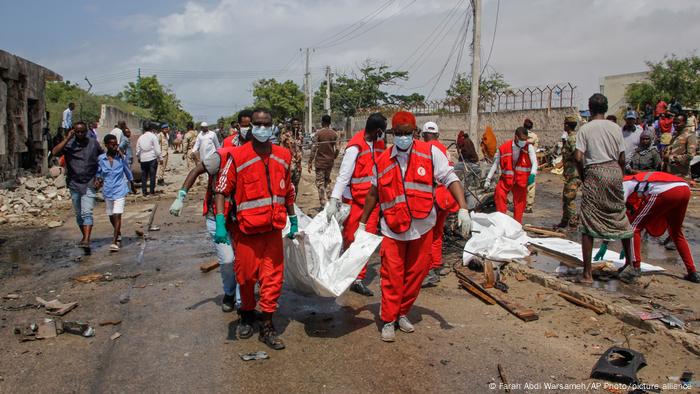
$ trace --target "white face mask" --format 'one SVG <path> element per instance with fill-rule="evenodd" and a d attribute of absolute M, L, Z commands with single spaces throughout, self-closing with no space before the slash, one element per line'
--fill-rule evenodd
<path fill-rule="evenodd" d="M 395 136 L 394 141 L 394 142 L 398 149 L 402 150 L 403 151 L 407 151 L 412 145 L 413 140 L 413 136 L 411 135 L 405 135 L 401 136 Z"/>
<path fill-rule="evenodd" d="M 522 148 L 526 145 L 527 141 L 523 141 L 516 139 L 516 141 L 515 141 L 517 146 L 521 148 Z"/>
<path fill-rule="evenodd" d="M 242 138 L 245 139 L 247 138 L 247 135 L 250 130 L 250 127 L 241 127 L 239 132 Z"/>
<path fill-rule="evenodd" d="M 271 138 L 273 130 L 272 126 L 268 127 L 262 126 L 253 126 L 252 131 L 253 137 L 260 142 L 266 142 Z"/>

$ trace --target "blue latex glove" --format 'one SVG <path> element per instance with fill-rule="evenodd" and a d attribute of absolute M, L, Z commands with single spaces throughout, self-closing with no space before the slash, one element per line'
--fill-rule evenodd
<path fill-rule="evenodd" d="M 216 221 L 216 228 L 214 238 L 214 242 L 218 244 L 225 244 L 230 245 L 230 241 L 228 235 L 225 224 L 226 220 L 224 214 L 217 214 L 215 219 Z"/>
<path fill-rule="evenodd" d="M 534 174 L 530 174 L 528 178 L 527 186 L 534 184 L 535 182 L 536 175 Z"/>
<path fill-rule="evenodd" d="M 602 243 L 597 253 L 594 258 L 594 261 L 598 261 L 602 260 L 607 251 L 608 243 L 607 241 L 606 241 Z"/>
<path fill-rule="evenodd" d="M 171 215 L 178 216 L 180 216 L 181 212 L 183 208 L 185 198 L 188 192 L 184 189 L 182 189 L 178 192 L 178 196 L 172 204 L 169 211 Z"/>
<path fill-rule="evenodd" d="M 296 233 L 298 233 L 298 219 L 296 215 L 291 215 L 289 216 L 290 224 L 290 230 L 287 236 L 289 239 L 293 239 Z"/>

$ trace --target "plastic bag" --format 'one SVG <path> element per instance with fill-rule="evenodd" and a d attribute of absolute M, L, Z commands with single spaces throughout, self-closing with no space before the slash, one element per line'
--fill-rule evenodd
<path fill-rule="evenodd" d="M 508 215 L 498 212 L 489 214 L 479 213 L 471 213 L 473 223 L 472 232 L 472 236 L 465 245 L 463 256 L 463 263 L 465 266 L 477 255 L 496 261 L 527 257 L 529 252 L 525 245 L 529 239 L 520 224 Z"/>
<path fill-rule="evenodd" d="M 312 219 L 307 222 L 308 217 L 297 209 L 297 215 L 299 219 L 299 232 L 293 240 L 284 237 L 285 271 L 285 285 L 292 290 L 304 294 L 314 294 L 326 297 L 337 297 L 347 290 L 371 256 L 381 242 L 382 237 L 367 233 L 361 234 L 341 256 L 342 237 L 338 223 L 334 217 L 328 223 L 325 210 L 321 212 Z"/>

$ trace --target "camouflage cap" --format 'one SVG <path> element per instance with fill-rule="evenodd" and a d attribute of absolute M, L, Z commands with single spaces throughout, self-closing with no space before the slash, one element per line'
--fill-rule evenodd
<path fill-rule="evenodd" d="M 567 115 L 565 118 L 564 122 L 567 123 L 578 123 L 578 117 L 575 115 Z"/>

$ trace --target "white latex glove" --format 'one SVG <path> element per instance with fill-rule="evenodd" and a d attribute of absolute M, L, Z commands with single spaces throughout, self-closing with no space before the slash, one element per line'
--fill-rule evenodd
<path fill-rule="evenodd" d="M 468 209 L 459 209 L 458 214 L 458 226 L 460 227 L 460 231 L 463 238 L 466 239 L 469 237 L 471 231 L 472 223 L 470 215 Z"/>
<path fill-rule="evenodd" d="M 354 235 L 355 240 L 357 239 L 359 234 L 362 232 L 366 232 L 366 224 L 362 223 L 359 223 L 358 229 L 356 231 Z"/>
<path fill-rule="evenodd" d="M 490 179 L 486 179 L 484 183 L 484 189 L 489 189 L 491 184 L 491 183 Z"/>
<path fill-rule="evenodd" d="M 337 213 L 339 204 L 339 200 L 336 198 L 330 198 L 329 202 L 327 204 L 326 209 L 327 221 L 330 222 L 331 218 Z"/>

